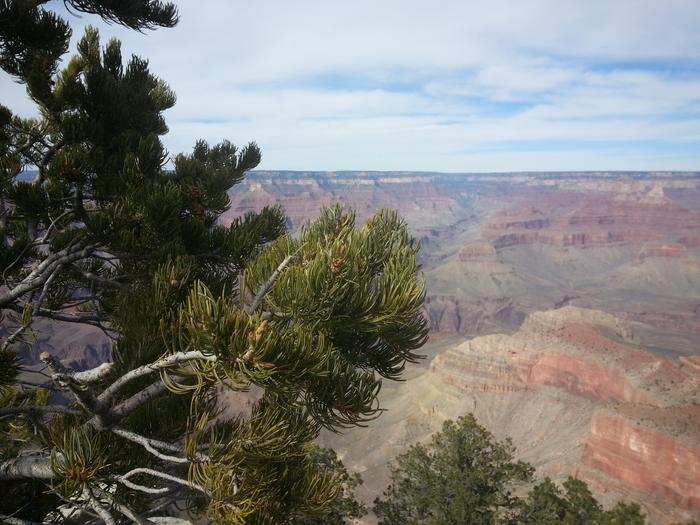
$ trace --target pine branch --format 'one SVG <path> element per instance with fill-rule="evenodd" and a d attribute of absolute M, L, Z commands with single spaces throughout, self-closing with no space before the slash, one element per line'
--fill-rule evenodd
<path fill-rule="evenodd" d="M 110 420 L 120 420 L 137 408 L 155 399 L 169 391 L 162 381 L 158 381 L 153 383 L 148 387 L 129 398 L 112 409 L 109 414 Z"/>
<path fill-rule="evenodd" d="M 97 328 L 102 331 L 105 336 L 110 340 L 115 341 L 115 336 L 118 332 L 114 329 L 103 324 L 110 319 L 96 314 L 84 312 L 79 312 L 74 315 L 68 314 L 53 310 L 42 309 L 35 313 L 36 316 L 63 322 L 82 324 Z"/>
<path fill-rule="evenodd" d="M 43 525 L 43 524 L 36 522 L 25 520 L 11 516 L 3 515 L 0 514 L 0 522 L 9 525 Z"/>
<path fill-rule="evenodd" d="M 88 272 L 80 271 L 81 275 L 86 279 L 96 283 L 120 289 L 126 289 L 128 286 L 115 280 L 105 278 L 98 275 L 92 272 Z"/>
<path fill-rule="evenodd" d="M 40 309 L 47 295 L 48 290 L 56 276 L 60 271 L 62 266 L 60 264 L 50 275 L 44 284 L 38 300 L 32 307 L 32 313 L 31 318 L 35 317 L 34 313 L 35 309 Z M 26 322 L 22 322 L 18 328 L 6 339 L 0 351 L 6 351 L 12 343 L 24 333 L 31 325 L 31 319 Z"/>
<path fill-rule="evenodd" d="M 112 370 L 114 366 L 114 363 L 104 363 L 96 367 L 84 371 L 74 372 L 72 375 L 73 379 L 81 383 L 86 384 L 99 381 L 109 374 Z"/>
<path fill-rule="evenodd" d="M 0 295 L 0 309 L 5 307 L 23 295 L 31 291 L 42 288 L 57 267 L 71 264 L 82 259 L 88 258 L 99 245 L 93 245 L 83 246 L 79 244 L 50 255 L 41 263 L 26 277 L 17 285 L 8 291 Z"/>
<path fill-rule="evenodd" d="M 109 374 L 114 367 L 114 363 L 103 363 L 98 366 L 91 369 L 76 372 L 66 367 L 57 359 L 46 352 L 40 354 L 40 359 L 46 363 L 59 381 L 70 381 L 84 385 L 99 381 Z"/>
<path fill-rule="evenodd" d="M 248 313 L 252 313 L 258 308 L 265 296 L 274 284 L 281 273 L 293 258 L 293 255 L 288 255 L 280 264 L 270 277 L 258 290 L 252 302 L 246 310 Z"/>
<path fill-rule="evenodd" d="M 159 380 L 129 398 L 111 409 L 107 410 L 107 404 L 99 403 L 98 405 L 103 411 L 95 415 L 83 425 L 92 427 L 99 430 L 105 430 L 112 427 L 135 409 L 168 392 L 167 387 Z"/>
<path fill-rule="evenodd" d="M 75 372 L 63 365 L 56 357 L 52 356 L 47 352 L 43 352 L 39 357 L 42 362 L 46 364 L 51 373 L 51 380 L 60 388 L 68 389 L 73 395 L 78 403 L 86 410 L 98 416 L 104 411 L 100 409 L 97 400 L 93 392 L 83 384 L 74 378 Z"/>
<path fill-rule="evenodd" d="M 49 289 L 52 283 L 58 274 L 61 270 L 62 266 L 63 265 L 59 264 L 46 280 L 42 288 L 39 298 L 36 303 L 34 307 L 40 310 L 46 298 Z"/>
<path fill-rule="evenodd" d="M 109 321 L 108 318 L 93 313 L 83 312 L 77 312 L 75 315 L 67 314 L 57 310 L 52 310 L 44 308 L 36 309 L 31 313 L 37 316 L 52 319 L 58 321 L 87 324 L 105 330 L 113 330 L 99 325 L 99 323 Z M 20 304 L 10 304 L 5 308 L 21 313 L 23 310 L 21 302 Z"/>
<path fill-rule="evenodd" d="M 12 344 L 27 330 L 31 323 L 23 323 L 11 334 L 10 334 L 4 342 L 0 350 L 2 352 L 6 351 L 9 347 Z"/>
<path fill-rule="evenodd" d="M 102 505 L 92 493 L 89 487 L 85 486 L 82 493 L 83 498 L 87 501 L 89 505 L 99 516 L 105 523 L 105 525 L 116 525 L 115 519 L 109 511 L 105 508 Z"/>
<path fill-rule="evenodd" d="M 62 139 L 57 142 L 49 147 L 43 154 L 42 160 L 37 164 L 38 172 L 35 178 L 34 182 L 40 184 L 44 183 L 44 174 L 46 169 L 48 165 L 56 154 L 66 143 L 65 139 Z"/>
<path fill-rule="evenodd" d="M 74 210 L 67 210 L 61 214 L 55 219 L 51 223 L 44 234 L 41 239 L 35 241 L 35 244 L 42 244 L 46 242 L 48 237 L 51 233 L 56 224 L 62 219 L 72 214 Z"/>
<path fill-rule="evenodd" d="M 168 487 L 162 487 L 158 488 L 148 487 L 130 481 L 122 476 L 114 479 L 130 489 L 142 492 L 147 494 L 154 495 L 159 495 L 166 494 L 172 490 Z"/>
<path fill-rule="evenodd" d="M 139 516 L 128 507 L 117 502 L 112 495 L 105 491 L 98 488 L 92 489 L 103 499 L 108 500 L 113 508 L 126 517 L 138 525 L 154 525 L 154 522 L 146 518 Z"/>

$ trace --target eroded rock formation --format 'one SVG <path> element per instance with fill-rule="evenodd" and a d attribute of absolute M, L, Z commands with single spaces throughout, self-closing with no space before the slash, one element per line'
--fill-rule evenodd
<path fill-rule="evenodd" d="M 570 457 L 569 472 L 593 481 L 596 491 L 609 500 L 615 495 L 638 500 L 656 519 L 665 521 L 700 516 L 700 379 L 698 358 L 667 359 L 646 351 L 629 324 L 605 313 L 565 306 L 561 309 L 530 315 L 516 334 L 483 336 L 464 343 L 435 357 L 429 370 L 441 381 L 457 388 L 474 399 L 476 408 L 488 396 L 490 408 L 483 415 L 496 432 L 501 422 L 490 413 L 496 408 L 492 393 L 520 395 L 524 411 L 533 411 L 533 404 L 542 403 L 539 412 L 560 411 L 561 406 L 546 406 L 546 397 L 558 391 L 574 406 L 586 407 L 578 424 L 586 430 L 570 440 L 562 439 L 557 428 L 550 428 L 548 437 L 533 431 L 516 430 L 511 434 L 519 448 L 528 451 L 533 441 L 546 440 L 552 450 L 577 449 L 576 458 Z M 539 465 L 541 472 L 559 471 L 562 465 L 545 462 Z M 504 409 L 511 402 L 504 399 Z"/>

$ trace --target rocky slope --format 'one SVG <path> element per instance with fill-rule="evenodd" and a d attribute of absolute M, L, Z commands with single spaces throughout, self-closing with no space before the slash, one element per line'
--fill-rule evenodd
<path fill-rule="evenodd" d="M 657 523 L 700 517 L 700 358 L 664 358 L 645 350 L 646 342 L 629 323 L 602 312 L 571 307 L 531 314 L 514 335 L 486 335 L 461 343 L 440 345 L 428 369 L 414 370 L 409 381 L 384 393 L 383 404 L 389 410 L 374 424 L 371 444 L 360 430 L 341 437 L 325 436 L 326 441 L 338 447 L 353 467 L 366 473 L 368 493 L 375 493 L 386 480 L 385 459 L 438 430 L 441 421 L 470 411 L 500 438 L 512 437 L 521 458 L 537 466 L 537 475 L 562 479 L 571 474 L 589 481 L 596 495 L 607 505 L 622 498 L 639 502 Z M 383 436 L 387 444 L 377 446 L 377 435 Z"/>

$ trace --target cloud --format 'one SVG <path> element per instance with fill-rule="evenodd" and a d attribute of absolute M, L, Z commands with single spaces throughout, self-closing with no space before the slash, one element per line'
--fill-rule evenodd
<path fill-rule="evenodd" d="M 472 170 L 601 169 L 700 169 L 700 147 L 695 154 L 690 146 L 700 141 L 700 33 L 696 31 L 700 2 L 693 0 L 609 0 L 447 1 L 431 4 L 419 0 L 295 1 L 271 0 L 256 3 L 225 0 L 179 2 L 182 20 L 178 28 L 142 34 L 99 23 L 102 33 L 122 38 L 125 55 L 133 52 L 149 58 L 152 70 L 167 80 L 178 94 L 178 105 L 166 115 L 172 132 L 164 139 L 171 152 L 189 149 L 197 137 L 215 141 L 227 137 L 239 143 L 254 139 L 262 145 L 266 169 L 416 169 L 464 171 Z M 0 78 L 4 102 L 22 113 L 32 109 L 5 77 Z M 86 16 L 76 21 L 76 36 L 96 18 Z"/>

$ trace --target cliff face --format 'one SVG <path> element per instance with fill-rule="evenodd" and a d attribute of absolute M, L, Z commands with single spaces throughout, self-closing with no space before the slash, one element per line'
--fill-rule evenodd
<path fill-rule="evenodd" d="M 474 403 L 476 414 L 497 432 L 505 425 L 525 458 L 537 465 L 540 475 L 574 474 L 592 481 L 594 490 L 608 502 L 620 497 L 639 501 L 656 521 L 667 523 L 677 519 L 700 518 L 700 363 L 696 357 L 671 359 L 656 356 L 646 351 L 628 323 L 602 312 L 567 307 L 531 315 L 514 336 L 496 335 L 478 337 L 440 354 L 433 359 L 429 371 L 440 381 L 458 389 Z M 536 420 L 547 416 L 560 417 L 563 409 L 578 413 L 578 433 L 561 434 L 561 427 L 542 429 L 530 425 L 517 429 L 492 414 L 501 404 L 504 411 L 511 410 L 512 395 L 521 399 L 520 410 Z M 541 447 L 545 441 L 551 456 L 530 453 L 533 448 Z M 554 450 L 568 457 L 566 468 L 562 466 Z M 488 410 L 479 410 L 486 403 Z"/>
<path fill-rule="evenodd" d="M 691 210 L 664 197 L 649 198 L 659 188 L 655 188 L 646 193 L 628 195 L 626 200 L 621 199 L 621 194 L 596 193 L 576 194 L 574 199 L 567 200 L 561 192 L 547 191 L 530 199 L 524 198 L 505 211 L 504 215 L 495 217 L 485 226 L 484 237 L 493 242 L 498 249 L 519 244 L 541 243 L 564 247 L 573 246 L 584 248 L 620 244 L 637 244 L 646 242 L 667 240 L 683 246 L 688 234 L 700 230 L 700 214 Z"/>
<path fill-rule="evenodd" d="M 667 433 L 642 426 L 634 421 L 613 413 L 598 413 L 592 418 L 591 433 L 586 441 L 583 456 L 584 464 L 643 492 L 657 495 L 684 510 L 696 514 L 700 512 L 700 446 L 691 444 Z"/>

